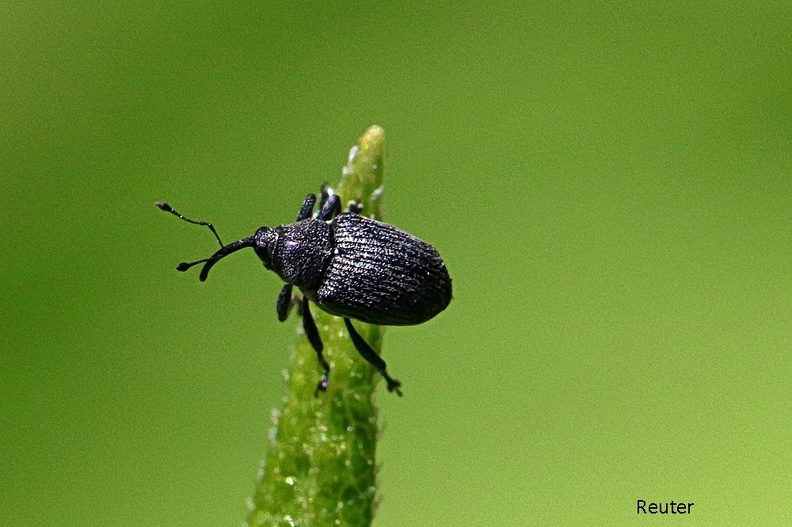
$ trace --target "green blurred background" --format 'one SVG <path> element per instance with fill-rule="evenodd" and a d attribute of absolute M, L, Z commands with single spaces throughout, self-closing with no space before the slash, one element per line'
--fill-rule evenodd
<path fill-rule="evenodd" d="M 386 128 L 386 219 L 438 246 L 454 278 L 455 300 L 447 311 L 426 325 L 388 330 L 384 349 L 392 374 L 404 382 L 403 400 L 382 392 L 381 503 L 376 525 L 628 525 L 664 520 L 636 514 L 635 500 L 696 502 L 684 525 L 792 525 L 792 270 L 792 6 L 789 2 L 539 3 L 454 3 L 160 2 L 113 6 L 84 1 L 65 4 L 13 2 L 0 6 L 0 245 L 5 249 L 0 270 L 0 525 L 238 525 L 245 518 L 274 408 L 279 405 L 296 323 L 278 324 L 274 310 L 279 280 L 262 269 L 253 252 L 229 259 L 207 284 L 173 271 L 177 262 L 206 256 L 216 248 L 210 233 L 165 215 L 152 205 L 161 198 L 191 216 L 213 221 L 226 242 L 249 235 L 258 227 L 292 221 L 305 194 L 338 177 L 349 148 L 370 123 Z"/>

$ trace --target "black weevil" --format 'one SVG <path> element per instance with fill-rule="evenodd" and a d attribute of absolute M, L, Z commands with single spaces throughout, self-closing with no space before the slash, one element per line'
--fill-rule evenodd
<path fill-rule="evenodd" d="M 323 344 L 309 308 L 309 300 L 329 313 L 343 318 L 354 345 L 363 358 L 381 373 L 387 382 L 387 388 L 401 396 L 400 382 L 387 374 L 385 361 L 376 354 L 355 329 L 350 319 L 381 325 L 414 325 L 428 321 L 446 308 L 452 297 L 451 279 L 442 258 L 434 247 L 396 227 L 360 215 L 361 206 L 353 201 L 347 212 L 339 214 L 341 207 L 339 197 L 323 186 L 317 216 L 312 215 L 317 196 L 309 194 L 301 207 L 295 223 L 273 227 L 260 227 L 253 236 L 224 245 L 212 224 L 186 218 L 164 202 L 155 203 L 161 210 L 169 212 L 190 223 L 208 226 L 222 247 L 209 258 L 178 264 L 177 270 L 184 271 L 197 264 L 204 264 L 200 274 L 200 281 L 205 281 L 212 266 L 227 255 L 247 247 L 253 248 L 267 269 L 274 271 L 285 283 L 278 297 L 276 308 L 279 320 L 285 321 L 292 306 L 292 287 L 297 286 L 303 294 L 301 309 L 305 334 L 315 350 L 324 372 L 315 392 L 327 390 L 330 367 L 322 354 Z"/>

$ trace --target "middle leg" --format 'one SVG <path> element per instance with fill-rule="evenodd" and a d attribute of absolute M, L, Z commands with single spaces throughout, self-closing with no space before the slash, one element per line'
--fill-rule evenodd
<path fill-rule="evenodd" d="M 329 380 L 330 366 L 323 355 L 323 345 L 316 325 L 309 308 L 309 299 L 303 295 L 302 306 L 303 326 L 306 336 L 317 354 L 318 360 L 324 371 L 323 375 L 314 392 L 316 397 L 320 391 L 323 392 L 328 389 Z"/>

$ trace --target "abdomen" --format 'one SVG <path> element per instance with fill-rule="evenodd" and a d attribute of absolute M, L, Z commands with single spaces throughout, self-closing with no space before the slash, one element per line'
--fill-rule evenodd
<path fill-rule="evenodd" d="M 450 302 L 452 293 L 451 280 L 441 257 L 434 247 L 395 227 L 354 214 L 341 214 L 334 220 L 335 250 L 316 295 L 316 305 L 333 314 L 380 325 L 410 325 L 425 322 L 444 310 Z"/>

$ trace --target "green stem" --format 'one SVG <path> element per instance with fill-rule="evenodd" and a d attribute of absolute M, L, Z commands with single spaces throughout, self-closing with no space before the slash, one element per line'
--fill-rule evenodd
<path fill-rule="evenodd" d="M 273 412 L 274 429 L 261 478 L 253 500 L 253 510 L 248 518 L 249 526 L 279 525 L 288 526 L 367 526 L 371 524 L 376 504 L 376 442 L 378 434 L 375 388 L 381 377 L 355 350 L 341 319 L 314 308 L 312 312 L 324 343 L 324 355 L 331 366 L 328 391 L 315 398 L 314 390 L 322 374 L 315 352 L 303 334 L 299 336 L 288 379 L 289 392 L 280 410 Z M 344 207 L 353 199 L 363 204 L 363 215 L 382 219 L 382 195 L 384 134 L 379 126 L 371 126 L 352 149 L 337 190 Z M 356 328 L 377 353 L 381 353 L 382 333 L 381 327 L 355 322 Z"/>

